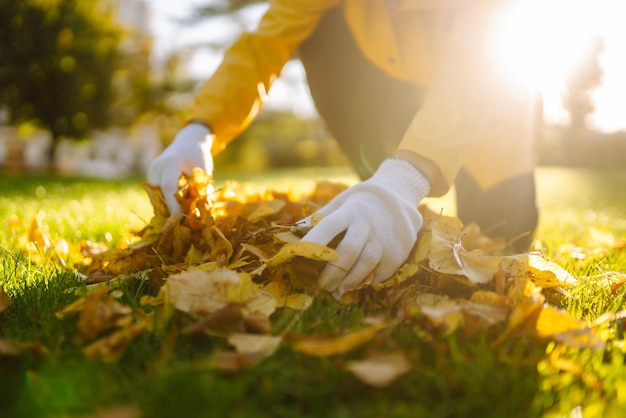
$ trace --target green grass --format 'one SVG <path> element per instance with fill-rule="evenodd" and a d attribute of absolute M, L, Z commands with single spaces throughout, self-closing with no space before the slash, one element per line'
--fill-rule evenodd
<path fill-rule="evenodd" d="M 234 374 L 223 374 L 209 367 L 210 356 L 223 342 L 179 335 L 169 356 L 166 336 L 146 332 L 130 344 L 121 360 L 107 364 L 86 359 L 76 341 L 76 321 L 58 319 L 54 313 L 76 299 L 77 280 L 73 273 L 53 263 L 38 264 L 18 249 L 21 234 L 27 230 L 31 218 L 38 214 L 52 237 L 63 237 L 73 246 L 85 240 L 114 243 L 132 229 L 138 229 L 151 217 L 151 206 L 137 179 L 106 183 L 97 180 L 0 176 L 0 280 L 11 297 L 12 306 L 0 316 L 0 339 L 38 343 L 18 356 L 0 355 L 0 417 L 82 417 L 119 408 L 130 408 L 145 417 L 496 417 L 567 417 L 579 406 L 585 417 L 619 417 L 626 408 L 626 374 L 622 322 L 610 326 L 606 350 L 575 349 L 533 339 L 515 338 L 493 348 L 494 330 L 482 331 L 467 337 L 461 333 L 436 337 L 410 322 L 381 333 L 372 343 L 345 356 L 316 359 L 285 348 L 253 368 Z M 542 210 L 538 235 L 548 254 L 583 282 L 572 290 L 573 299 L 562 298 L 561 305 L 578 316 L 593 319 L 604 313 L 625 309 L 626 289 L 612 294 L 583 278 L 608 271 L 626 272 L 626 250 L 614 250 L 590 265 L 580 266 L 562 250 L 563 245 L 576 241 L 590 227 L 612 232 L 616 237 L 626 237 L 626 170 L 539 169 L 539 199 Z M 301 315 L 281 309 L 272 322 L 297 334 L 322 334 L 355 328 L 368 313 L 355 305 L 340 305 L 321 299 Z M 360 357 L 370 346 L 405 350 L 413 367 L 410 372 L 385 389 L 368 388 L 342 369 L 349 360 Z M 306 170 L 252 175 L 221 175 L 270 187 L 309 187 L 310 179 L 329 175 L 344 182 L 355 182 L 354 176 L 347 170 L 317 172 Z M 149 285 L 138 282 L 123 286 L 123 301 L 135 307 Z M 556 351 L 578 368 L 562 371 L 550 365 L 548 354 Z M 452 196 L 430 202 L 451 212 Z"/>

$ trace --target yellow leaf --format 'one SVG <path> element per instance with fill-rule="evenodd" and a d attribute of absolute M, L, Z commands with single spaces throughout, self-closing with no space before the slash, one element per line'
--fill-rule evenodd
<path fill-rule="evenodd" d="M 303 257 L 311 260 L 324 261 L 332 261 L 337 260 L 338 257 L 336 251 L 326 246 L 310 242 L 298 242 L 296 243 L 287 243 L 272 257 L 267 261 L 267 265 L 271 267 L 277 266 L 297 256 Z"/>
<path fill-rule="evenodd" d="M 169 303 L 178 310 L 200 317 L 213 313 L 231 303 L 241 304 L 247 310 L 251 312 L 258 311 L 269 315 L 275 310 L 276 302 L 267 292 L 261 291 L 258 285 L 253 282 L 249 275 L 226 269 L 218 269 L 211 272 L 200 270 L 192 270 L 170 276 L 164 286 L 168 296 Z"/>
<path fill-rule="evenodd" d="M 525 277 L 532 281 L 542 288 L 567 287 L 577 284 L 577 280 L 566 271 L 555 263 L 548 260 L 538 253 L 523 254 L 505 257 L 503 259 L 503 263 L 510 271 L 512 277 L 520 276 Z"/>
<path fill-rule="evenodd" d="M 191 177 L 183 174 L 179 180 L 179 189 L 175 195 L 175 197 L 181 208 L 183 216 L 182 223 L 192 230 L 199 230 L 207 226 L 212 226 L 214 222 L 211 212 L 212 205 L 211 194 L 213 193 L 212 176 L 207 172 L 197 167 L 193 169 Z"/>
<path fill-rule="evenodd" d="M 204 227 L 201 232 L 203 238 L 206 246 L 209 250 L 210 260 L 215 261 L 219 261 L 225 264 L 231 258 L 233 251 L 232 244 L 216 226 Z"/>
<path fill-rule="evenodd" d="M 243 307 L 243 312 L 248 315 L 249 315 L 255 312 L 258 312 L 263 314 L 269 316 L 276 310 L 277 306 L 277 302 L 275 298 L 269 293 L 261 289 L 257 288 L 254 297 L 248 300 Z"/>
<path fill-rule="evenodd" d="M 606 272 L 599 276 L 594 277 L 597 284 L 609 290 L 613 293 L 620 289 L 626 282 L 626 274 L 619 272 Z"/>
<path fill-rule="evenodd" d="M 301 238 L 290 231 L 283 231 L 277 233 L 273 235 L 275 239 L 283 243 L 294 243 L 298 242 L 302 239 Z"/>
<path fill-rule="evenodd" d="M 281 211 L 285 207 L 286 203 L 284 200 L 273 200 L 269 201 L 263 202 L 257 206 L 255 210 L 247 216 L 247 220 L 254 220 L 258 218 L 270 216 L 275 214 Z"/>
<path fill-rule="evenodd" d="M 234 347 L 237 352 L 243 354 L 259 354 L 265 357 L 272 355 L 278 348 L 282 342 L 282 337 L 278 336 L 274 336 L 253 334 L 247 334 L 235 333 L 228 336 L 227 340 L 230 345 Z"/>
<path fill-rule="evenodd" d="M 362 382 L 371 386 L 382 388 L 389 385 L 398 378 L 410 370 L 410 365 L 403 353 L 393 353 L 391 354 L 375 355 L 363 360 L 349 362 L 346 368 Z"/>
<path fill-rule="evenodd" d="M 166 219 L 170 216 L 168 207 L 162 193 L 160 186 L 145 182 L 141 184 L 141 185 L 148 195 L 150 201 L 153 208 L 154 214 L 155 216 L 160 217 Z"/>
<path fill-rule="evenodd" d="M 432 238 L 429 255 L 429 266 L 434 270 L 441 273 L 466 276 L 472 283 L 484 283 L 492 280 L 499 267 L 501 257 L 485 255 L 483 251 L 478 249 L 469 251 L 464 248 L 461 241 L 462 233 L 462 225 L 458 218 L 447 217 L 443 216 L 429 224 L 432 231 Z"/>
<path fill-rule="evenodd" d="M 309 308 L 312 303 L 313 299 L 311 296 L 303 293 L 291 293 L 292 288 L 277 280 L 273 280 L 266 285 L 263 289 L 272 295 L 276 302 L 278 307 L 287 307 L 296 310 L 305 310 Z"/>
<path fill-rule="evenodd" d="M 478 303 L 480 302 L 462 300 L 460 303 L 463 311 L 466 315 L 469 315 L 478 320 L 477 326 L 482 329 L 498 324 L 506 320 L 509 309 L 508 305 L 502 304 Z"/>
<path fill-rule="evenodd" d="M 458 302 L 451 300 L 446 296 L 425 293 L 419 295 L 415 301 L 416 306 L 418 306 L 421 313 L 433 323 L 437 327 L 442 329 L 446 335 L 451 334 L 464 324 L 464 319 L 461 305 Z"/>
<path fill-rule="evenodd" d="M 28 241 L 33 244 L 37 246 L 38 249 L 45 252 L 51 247 L 51 241 L 48 235 L 44 230 L 41 222 L 38 216 L 34 216 L 31 221 L 30 228 L 28 232 Z"/>
<path fill-rule="evenodd" d="M 355 331 L 336 337 L 331 338 L 319 337 L 303 337 L 294 343 L 295 350 L 308 355 L 318 357 L 327 357 L 345 353 L 371 340 L 379 331 L 387 326 L 386 324 L 377 324 L 366 328 Z"/>
<path fill-rule="evenodd" d="M 541 338 L 550 338 L 568 345 L 583 348 L 587 348 L 600 349 L 604 347 L 604 342 L 599 334 L 588 325 L 590 324 L 576 318 L 569 312 L 547 305 L 543 306 L 534 324 L 528 323 L 519 331 L 525 335 L 535 336 Z"/>
<path fill-rule="evenodd" d="M 286 296 L 283 300 L 284 306 L 294 310 L 299 310 L 303 311 L 308 309 L 312 305 L 313 298 L 309 295 L 301 293 L 294 293 Z"/>
<path fill-rule="evenodd" d="M 530 281 L 522 277 L 515 278 L 509 292 L 509 300 L 513 310 L 510 314 L 505 335 L 520 328 L 527 321 L 532 321 L 545 302 L 545 298 L 542 294 L 540 288 Z"/>
<path fill-rule="evenodd" d="M 147 327 L 147 322 L 141 321 L 117 330 L 111 334 L 95 341 L 83 349 L 83 351 L 87 357 L 107 362 L 112 362 L 120 358 L 124 352 L 127 344 L 143 332 Z"/>

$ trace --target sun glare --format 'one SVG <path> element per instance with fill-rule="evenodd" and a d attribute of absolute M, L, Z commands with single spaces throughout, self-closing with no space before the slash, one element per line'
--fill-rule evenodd
<path fill-rule="evenodd" d="M 500 66 L 515 79 L 542 90 L 550 86 L 573 68 L 583 55 L 590 39 L 597 30 L 597 25 L 593 9 L 588 1 L 564 0 L 529 0 L 517 2 L 504 14 L 496 35 L 497 60 Z"/>
<path fill-rule="evenodd" d="M 565 89 L 565 79 L 586 56 L 594 39 L 601 38 L 605 44 L 600 59 L 603 75 L 602 83 L 594 95 L 596 110 L 590 121 L 594 128 L 608 132 L 626 128 L 623 111 L 626 93 L 626 82 L 624 76 L 626 62 L 621 51 L 626 47 L 626 30 L 620 19 L 626 11 L 626 4 L 619 0 L 520 0 L 504 12 L 494 37 L 496 50 L 495 57 L 497 63 L 509 77 L 526 86 L 531 86 L 542 93 L 544 101 L 544 115 L 547 120 L 560 124 L 567 123 L 568 116 L 562 105 L 562 95 Z"/>

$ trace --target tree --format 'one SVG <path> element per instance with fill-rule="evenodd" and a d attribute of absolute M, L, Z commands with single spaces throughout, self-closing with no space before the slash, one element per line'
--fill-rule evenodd
<path fill-rule="evenodd" d="M 583 132 L 586 128 L 586 117 L 593 112 L 595 108 L 592 97 L 592 93 L 601 83 L 603 74 L 602 69 L 599 63 L 599 57 L 604 48 L 604 40 L 601 38 L 595 38 L 590 41 L 588 49 L 579 62 L 578 66 L 567 78 L 567 90 L 564 96 L 564 106 L 570 115 L 570 129 L 574 132 Z"/>
<path fill-rule="evenodd" d="M 10 123 L 34 121 L 52 132 L 55 139 L 62 137 L 83 137 L 90 129 L 106 127 L 110 121 L 110 107 L 116 98 L 112 83 L 121 55 L 119 48 L 124 33 L 116 23 L 112 8 L 103 0 L 82 1 L 78 0 L 0 0 L 0 104 L 8 108 Z"/>

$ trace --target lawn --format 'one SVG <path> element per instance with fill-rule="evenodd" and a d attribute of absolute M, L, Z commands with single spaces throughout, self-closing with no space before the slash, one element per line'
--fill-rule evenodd
<path fill-rule="evenodd" d="M 22 250 L 34 216 L 59 251 L 86 241 L 112 246 L 129 233 L 145 226 L 152 216 L 152 207 L 137 178 L 111 182 L 81 179 L 0 176 L 0 282 L 11 305 L 5 308 L 0 295 L 0 417 L 80 417 L 103 416 L 128 417 L 436 417 L 619 417 L 626 408 L 626 377 L 623 320 L 608 321 L 598 331 L 605 343 L 599 350 L 551 339 L 515 335 L 495 343 L 505 327 L 505 323 L 468 333 L 466 327 L 447 333 L 418 317 L 387 327 L 358 347 L 336 355 L 313 356 L 294 349 L 298 336 L 347 335 L 369 321 L 389 315 L 383 307 L 366 304 L 343 304 L 317 296 L 307 310 L 279 309 L 271 317 L 273 334 L 289 335 L 293 344 L 282 344 L 277 352 L 255 365 L 228 372 L 215 367 L 214 356 L 227 345 L 222 338 L 183 334 L 185 317 L 175 315 L 163 329 L 151 328 L 130 342 L 122 356 L 114 361 L 92 360 L 85 355 L 77 321 L 70 316 L 61 320 L 57 314 L 87 292 L 74 273 L 83 261 L 69 254 L 61 263 L 44 255 Z M 599 277 L 621 278 L 626 272 L 626 250 L 622 244 L 626 236 L 626 170 L 600 170 L 543 168 L 538 171 L 538 187 L 541 216 L 535 247 L 579 280 L 565 295 L 546 291 L 550 303 L 587 322 L 626 309 L 625 288 L 600 285 Z M 384 389 L 365 384 L 345 369 L 353 362 L 378 352 L 402 352 L 411 367 Z M 327 177 L 351 184 L 356 179 L 349 170 L 307 170 L 265 173 L 261 176 L 234 174 L 227 178 L 279 189 L 310 189 L 314 178 Z M 120 284 L 120 303 L 150 315 L 156 312 L 141 302 L 143 295 L 157 295 L 148 278 Z M 454 215 L 452 196 L 428 201 L 435 211 Z M 227 177 L 215 179 L 218 187 Z"/>

